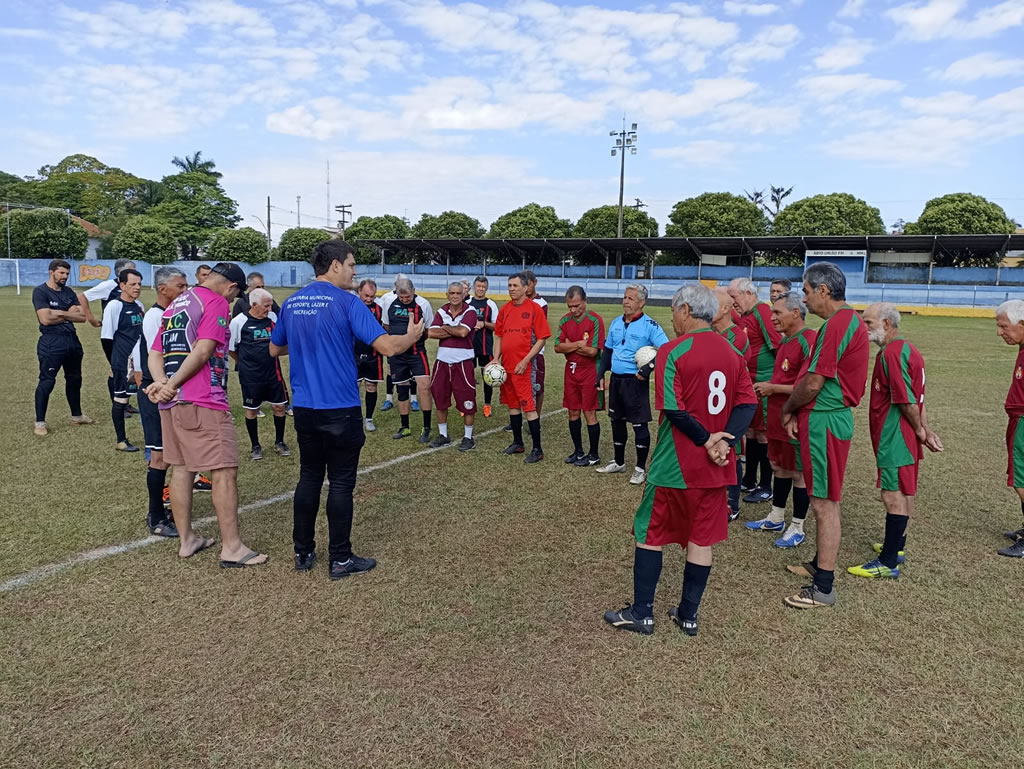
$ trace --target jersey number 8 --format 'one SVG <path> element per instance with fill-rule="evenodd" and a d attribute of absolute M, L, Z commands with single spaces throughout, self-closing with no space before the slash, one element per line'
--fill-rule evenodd
<path fill-rule="evenodd" d="M 715 370 L 710 375 L 708 381 L 709 394 L 707 404 L 707 410 L 710 415 L 717 415 L 725 408 L 726 402 L 726 394 L 725 392 L 726 380 L 725 374 L 719 370 Z"/>

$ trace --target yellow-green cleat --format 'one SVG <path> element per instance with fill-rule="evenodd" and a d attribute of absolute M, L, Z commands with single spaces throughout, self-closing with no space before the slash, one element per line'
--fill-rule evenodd
<path fill-rule="evenodd" d="M 881 563 L 877 558 L 860 565 L 848 567 L 847 572 L 852 575 L 857 576 L 874 579 L 898 579 L 900 575 L 898 566 L 890 568 Z"/>

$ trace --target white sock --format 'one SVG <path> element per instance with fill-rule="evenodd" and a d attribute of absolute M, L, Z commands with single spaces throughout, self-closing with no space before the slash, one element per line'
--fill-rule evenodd
<path fill-rule="evenodd" d="M 386 402 L 393 402 L 393 398 L 392 394 L 386 394 Z"/>
<path fill-rule="evenodd" d="M 472 438 L 473 434 L 473 425 L 464 425 L 464 434 L 466 438 Z"/>
<path fill-rule="evenodd" d="M 777 507 L 773 504 L 768 519 L 771 523 L 780 523 L 785 521 L 785 517 L 786 509 Z"/>
<path fill-rule="evenodd" d="M 418 403 L 418 396 L 414 395 L 412 395 L 411 398 L 412 403 Z"/>
<path fill-rule="evenodd" d="M 448 428 L 447 423 L 439 423 L 438 428 L 439 432 L 442 437 L 448 437 Z"/>
<path fill-rule="evenodd" d="M 794 518 L 791 522 L 789 528 L 790 531 L 802 534 L 804 533 L 803 529 L 804 525 L 804 519 L 798 519 Z"/>

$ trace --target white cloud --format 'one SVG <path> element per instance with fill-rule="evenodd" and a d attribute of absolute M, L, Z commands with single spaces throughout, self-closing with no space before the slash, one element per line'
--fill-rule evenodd
<path fill-rule="evenodd" d="M 678 161 L 680 165 L 693 166 L 726 166 L 734 164 L 736 157 L 742 149 L 750 150 L 748 145 L 741 146 L 733 142 L 717 140 L 695 140 L 684 145 L 667 148 L 654 148 L 651 153 L 655 157 Z"/>
<path fill-rule="evenodd" d="M 757 61 L 775 61 L 784 58 L 789 49 L 800 39 L 801 35 L 797 27 L 791 24 L 767 26 L 758 31 L 751 40 L 737 43 L 726 50 L 725 54 L 734 70 L 743 71 L 751 64 Z"/>
<path fill-rule="evenodd" d="M 1005 30 L 1024 25 L 1024 0 L 1008 0 L 979 10 L 971 17 L 959 15 L 967 7 L 967 0 L 927 0 L 923 2 L 914 2 L 900 5 L 885 12 L 887 17 L 901 27 L 901 34 L 913 40 L 926 41 L 944 38 L 974 39 L 992 37 Z"/>
<path fill-rule="evenodd" d="M 814 60 L 815 66 L 821 70 L 833 72 L 838 71 L 859 65 L 864 60 L 874 47 L 871 41 L 867 40 L 848 38 L 821 50 Z"/>
<path fill-rule="evenodd" d="M 832 102 L 842 98 L 849 100 L 863 99 L 903 89 L 903 84 L 894 80 L 874 78 L 866 74 L 848 74 L 846 75 L 825 75 L 801 79 L 798 84 L 808 95 L 820 102 Z"/>
<path fill-rule="evenodd" d="M 937 74 L 941 79 L 960 82 L 970 82 L 981 79 L 1007 77 L 1024 75 L 1024 58 L 1005 58 L 993 52 L 984 52 L 952 62 L 944 71 Z"/>
<path fill-rule="evenodd" d="M 949 91 L 926 97 L 905 97 L 900 100 L 901 106 L 909 110 L 920 114 L 935 115 L 955 115 L 967 112 L 976 106 L 978 99 L 973 95 L 961 92 Z"/>
<path fill-rule="evenodd" d="M 837 14 L 838 18 L 859 18 L 863 11 L 866 0 L 847 0 Z"/>
<path fill-rule="evenodd" d="M 777 12 L 780 10 L 779 6 L 771 3 L 736 2 L 732 0 L 726 0 L 722 6 L 727 15 L 738 16 L 744 15 L 755 16 L 766 16 Z"/>

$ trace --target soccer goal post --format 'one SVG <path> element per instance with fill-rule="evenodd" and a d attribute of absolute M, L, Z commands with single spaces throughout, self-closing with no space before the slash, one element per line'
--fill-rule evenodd
<path fill-rule="evenodd" d="M 12 285 L 16 286 L 17 295 L 21 296 L 20 269 L 19 260 L 10 258 L 0 258 L 0 286 L 7 286 Z"/>

